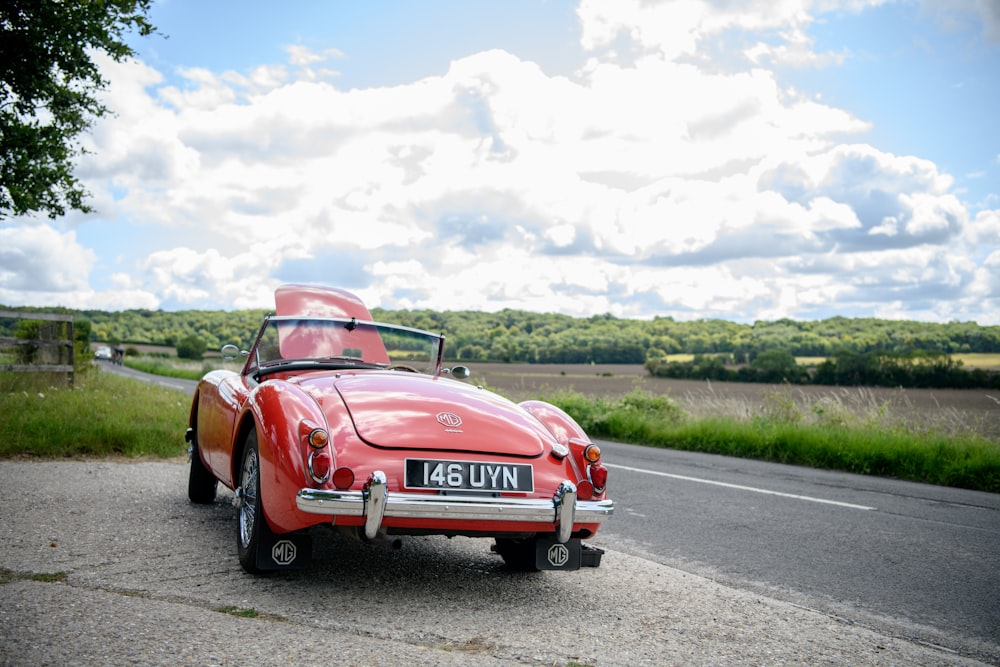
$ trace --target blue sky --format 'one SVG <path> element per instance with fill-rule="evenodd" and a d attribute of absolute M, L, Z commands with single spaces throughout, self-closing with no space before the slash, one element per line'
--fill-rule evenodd
<path fill-rule="evenodd" d="M 351 289 L 381 308 L 522 309 L 590 316 L 758 319 L 864 316 L 1000 324 L 1000 26 L 1000 4 L 992 0 L 749 0 L 433 2 L 251 2 L 159 0 L 150 16 L 163 35 L 133 40 L 138 58 L 126 64 L 101 63 L 110 83 L 105 99 L 116 114 L 97 123 L 76 172 L 93 195 L 94 214 L 0 220 L 0 304 L 97 308 L 224 309 L 271 306 L 274 287 L 283 282 L 319 282 Z"/>

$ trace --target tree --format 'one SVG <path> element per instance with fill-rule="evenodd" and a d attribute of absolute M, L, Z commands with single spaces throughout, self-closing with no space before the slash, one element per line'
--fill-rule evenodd
<path fill-rule="evenodd" d="M 37 211 L 47 213 L 51 219 L 64 214 L 68 208 L 87 212 L 91 210 L 85 200 L 88 194 L 73 174 L 74 158 L 84 152 L 76 138 L 97 120 L 110 112 L 94 95 L 108 85 L 92 58 L 95 51 L 106 53 L 118 63 L 135 53 L 122 39 L 131 29 L 146 37 L 156 31 L 146 17 L 152 0 L 4 0 L 0 5 L 0 218 Z"/>
<path fill-rule="evenodd" d="M 772 348 L 758 354 L 751 363 L 751 367 L 756 373 L 758 381 L 772 383 L 798 383 L 803 380 L 804 372 L 797 364 L 793 355 L 785 349 Z"/>
<path fill-rule="evenodd" d="M 204 340 L 197 336 L 192 334 L 184 337 L 177 343 L 176 348 L 177 356 L 182 359 L 201 360 L 207 348 Z"/>

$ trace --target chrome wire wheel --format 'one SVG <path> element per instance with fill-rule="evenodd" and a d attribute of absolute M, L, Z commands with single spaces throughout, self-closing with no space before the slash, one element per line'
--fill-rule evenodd
<path fill-rule="evenodd" d="M 255 523 L 257 519 L 257 512 L 259 505 L 258 495 L 259 483 L 259 468 L 256 442 L 252 442 L 253 446 L 248 446 L 245 453 L 241 476 L 241 498 L 239 512 L 239 522 L 241 546 L 245 549 L 249 549 L 251 541 L 254 536 Z"/>

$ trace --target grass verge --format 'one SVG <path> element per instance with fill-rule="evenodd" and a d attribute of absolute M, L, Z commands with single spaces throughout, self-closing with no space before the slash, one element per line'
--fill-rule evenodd
<path fill-rule="evenodd" d="M 589 397 L 573 391 L 557 391 L 542 397 L 569 412 L 591 436 L 644 445 L 696 451 L 889 477 L 996 493 L 1000 491 L 1000 444 L 973 433 L 954 433 L 894 418 L 885 405 L 854 412 L 822 402 L 805 409 L 780 395 L 756 412 L 748 412 L 743 416 L 692 416 L 670 397 L 637 389 L 619 397 Z M 14 385 L 10 374 L 0 374 L 0 457 L 64 458 L 76 456 L 175 457 L 185 453 L 183 435 L 188 419 L 189 398 L 182 393 L 109 373 L 91 372 L 79 374 L 75 390 L 56 387 Z"/>
<path fill-rule="evenodd" d="M 646 445 L 756 459 L 991 492 L 1000 492 L 1000 444 L 972 433 L 948 434 L 923 427 L 915 431 L 881 413 L 877 419 L 865 414 L 850 418 L 840 413 L 834 423 L 824 420 L 822 411 L 814 410 L 814 420 L 810 421 L 798 410 L 784 404 L 780 411 L 770 407 L 744 417 L 691 417 L 670 398 L 637 389 L 617 399 L 588 397 L 572 391 L 557 392 L 542 398 L 560 407 L 576 419 L 588 434 L 595 437 Z"/>
<path fill-rule="evenodd" d="M 107 373 L 92 371 L 77 376 L 75 389 L 41 385 L 29 386 L 13 374 L 0 374 L 0 457 L 30 456 L 48 458 L 79 456 L 175 457 L 186 452 L 184 437 L 191 399 L 178 391 Z"/>
<path fill-rule="evenodd" d="M 175 363 L 164 361 L 144 359 L 126 359 L 125 364 L 128 367 L 141 372 L 167 377 L 190 380 L 200 380 L 206 371 L 199 368 L 194 368 L 180 367 Z"/>

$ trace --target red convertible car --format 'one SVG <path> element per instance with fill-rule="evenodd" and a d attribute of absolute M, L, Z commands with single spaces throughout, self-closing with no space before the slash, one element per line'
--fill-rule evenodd
<path fill-rule="evenodd" d="M 193 503 L 213 503 L 219 481 L 233 491 L 238 510 L 237 550 L 242 567 L 249 572 L 308 567 L 314 526 L 326 525 L 367 541 L 398 548 L 402 535 L 457 535 L 494 538 L 493 548 L 511 568 L 569 570 L 599 565 L 602 550 L 583 544 L 613 512 L 613 503 L 606 495 L 607 472 L 599 450 L 571 417 L 553 405 L 538 401 L 515 403 L 462 380 L 469 376 L 467 367 L 443 368 L 443 335 L 374 321 L 360 298 L 343 290 L 290 284 L 275 291 L 276 314 L 266 317 L 253 345 L 244 353 L 229 344 L 223 354 L 247 357 L 241 373 L 219 369 L 203 376 L 194 395 L 187 434 L 190 457 L 188 496 Z"/>

